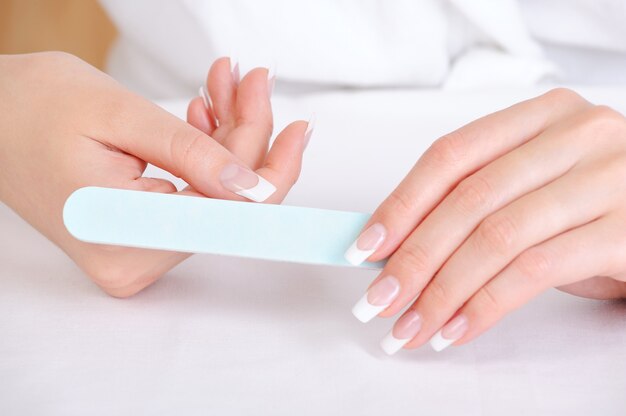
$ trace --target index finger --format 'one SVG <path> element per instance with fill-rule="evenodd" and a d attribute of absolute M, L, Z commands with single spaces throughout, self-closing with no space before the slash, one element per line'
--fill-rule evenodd
<path fill-rule="evenodd" d="M 575 93 L 566 89 L 554 89 L 543 95 L 517 104 L 479 119 L 435 141 L 414 166 L 405 178 L 377 209 L 364 227 L 362 232 L 346 253 L 346 259 L 354 264 L 359 264 L 365 260 L 376 261 L 383 259 L 393 253 L 410 233 L 460 181 L 494 160 L 507 153 L 541 133 L 551 124 L 587 108 L 591 104 Z"/>
<path fill-rule="evenodd" d="M 116 101 L 106 118 L 109 122 L 104 128 L 100 128 L 91 134 L 93 139 L 137 157 L 182 178 L 196 190 L 207 196 L 223 199 L 244 200 L 244 198 L 257 202 L 265 201 L 276 191 L 276 187 L 263 177 L 256 173 L 243 161 L 206 134 L 146 100 L 133 94 L 124 91 Z"/>

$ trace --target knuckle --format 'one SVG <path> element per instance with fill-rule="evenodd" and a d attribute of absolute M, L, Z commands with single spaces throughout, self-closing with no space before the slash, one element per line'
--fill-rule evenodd
<path fill-rule="evenodd" d="M 543 280 L 544 277 L 554 269 L 554 257 L 549 255 L 545 250 L 535 249 L 529 249 L 518 256 L 518 257 L 513 264 L 518 273 L 528 280 Z"/>
<path fill-rule="evenodd" d="M 243 129 L 265 138 L 270 139 L 273 133 L 274 128 L 273 119 L 271 112 L 269 112 L 257 120 L 245 114 L 237 115 L 232 125 L 231 129 L 238 128 Z"/>
<path fill-rule="evenodd" d="M 207 155 L 204 154 L 203 146 L 199 145 L 205 140 L 205 135 L 201 133 L 195 133 L 190 137 L 188 131 L 178 131 L 173 134 L 170 144 L 170 157 L 173 162 L 174 172 L 170 172 L 178 177 L 182 176 L 184 171 L 188 171 L 194 167 L 197 160 L 204 160 Z"/>
<path fill-rule="evenodd" d="M 30 64 L 32 72 L 37 72 L 39 77 L 41 77 L 41 72 L 48 73 L 46 72 L 55 71 L 55 78 L 48 80 L 51 82 L 59 81 L 70 82 L 75 84 L 84 79 L 87 73 L 92 73 L 91 69 L 93 69 L 89 64 L 77 56 L 67 52 L 61 51 L 47 51 L 27 55 L 27 58 Z"/>
<path fill-rule="evenodd" d="M 605 105 L 598 105 L 593 107 L 590 111 L 590 118 L 592 122 L 596 122 L 602 127 L 610 129 L 616 131 L 623 130 L 626 123 L 626 118 L 622 114 L 610 107 Z M 592 123 L 595 125 L 597 123 Z"/>
<path fill-rule="evenodd" d="M 47 51 L 20 55 L 13 55 L 15 64 L 11 68 L 9 75 L 12 82 L 21 82 L 31 88 L 36 88 L 38 101 L 45 100 L 54 100 L 55 107 L 60 105 L 65 107 L 74 102 L 75 94 L 86 93 L 75 87 L 82 84 L 83 79 L 92 71 L 77 71 L 81 66 L 88 67 L 86 63 L 79 58 L 66 52 L 56 51 Z M 46 74 L 45 88 L 40 85 L 42 74 Z M 64 97 L 60 101 L 59 97 Z"/>
<path fill-rule="evenodd" d="M 411 275 L 427 272 L 431 266 L 430 256 L 425 248 L 420 244 L 413 242 L 406 241 L 398 250 L 394 257 L 397 257 L 401 263 L 401 267 Z"/>
<path fill-rule="evenodd" d="M 33 63 L 37 63 L 37 62 L 48 65 L 51 64 L 62 64 L 79 62 L 83 62 L 81 59 L 74 55 L 64 51 L 44 51 L 27 55 L 27 59 L 30 59 Z"/>
<path fill-rule="evenodd" d="M 50 53 L 50 57 L 57 60 L 67 62 L 83 62 L 82 60 L 75 55 L 72 54 L 64 51 L 52 51 L 48 53 Z"/>
<path fill-rule="evenodd" d="M 406 191 L 401 189 L 396 189 L 389 195 L 388 200 L 389 205 L 388 207 L 388 211 L 393 213 L 393 216 L 401 218 L 405 218 L 411 216 L 415 210 L 415 198 Z"/>
<path fill-rule="evenodd" d="M 489 181 L 481 176 L 476 175 L 462 181 L 456 188 L 451 196 L 452 201 L 454 205 L 461 213 L 468 214 L 472 214 L 476 210 L 481 211 L 492 205 L 495 198 L 493 188 Z"/>
<path fill-rule="evenodd" d="M 517 230 L 513 220 L 509 216 L 503 215 L 492 215 L 484 220 L 479 226 L 476 233 L 476 243 L 480 249 L 484 249 L 490 252 L 494 252 L 498 254 L 505 254 L 512 248 L 517 234 Z"/>
<path fill-rule="evenodd" d="M 556 105 L 560 105 L 572 103 L 576 104 L 587 103 L 587 101 L 580 95 L 574 91 L 567 88 L 559 87 L 550 90 L 543 96 L 547 99 L 551 101 Z"/>
<path fill-rule="evenodd" d="M 449 288 L 444 284 L 437 279 L 433 279 L 429 284 L 427 288 L 427 295 L 431 302 L 439 307 L 451 305 L 451 297 Z"/>
<path fill-rule="evenodd" d="M 488 286 L 483 286 L 476 294 L 473 300 L 478 304 L 479 308 L 483 313 L 486 312 L 489 314 L 499 314 L 504 310 L 501 303 Z"/>
<path fill-rule="evenodd" d="M 437 167 L 444 167 L 457 164 L 458 162 L 462 161 L 467 151 L 466 147 L 467 139 L 462 129 L 459 129 L 444 136 L 436 140 L 425 153 L 425 160 L 430 162 Z"/>
<path fill-rule="evenodd" d="M 582 140 L 590 142 L 601 142 L 607 144 L 615 142 L 617 138 L 626 139 L 626 118 L 616 110 L 604 105 L 597 105 L 588 109 L 577 119 L 574 127 L 582 133 L 575 136 Z"/>

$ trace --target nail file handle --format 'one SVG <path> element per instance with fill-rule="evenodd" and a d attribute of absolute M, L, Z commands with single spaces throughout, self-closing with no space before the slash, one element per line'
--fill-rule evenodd
<path fill-rule="evenodd" d="M 64 204 L 63 218 L 66 228 L 78 240 L 93 243 L 194 253 L 207 253 L 301 263 L 355 267 L 345 260 L 343 254 L 356 238 L 369 218 L 369 214 L 303 207 L 263 204 L 178 195 L 94 187 L 86 187 L 75 191 Z M 366 263 L 356 267 L 382 269 L 384 262 Z"/>

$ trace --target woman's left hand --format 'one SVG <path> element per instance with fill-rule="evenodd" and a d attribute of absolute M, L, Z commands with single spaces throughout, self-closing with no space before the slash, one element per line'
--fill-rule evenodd
<path fill-rule="evenodd" d="M 391 258 L 352 312 L 364 322 L 378 315 L 389 318 L 413 301 L 381 344 L 390 355 L 402 348 L 416 348 L 429 340 L 435 350 L 471 341 L 513 310 L 552 286 L 579 296 L 601 299 L 626 297 L 626 118 L 610 108 L 591 104 L 572 91 L 557 89 L 538 97 L 487 116 L 437 140 L 418 161 L 410 173 L 375 212 L 345 257 L 354 263 Z"/>

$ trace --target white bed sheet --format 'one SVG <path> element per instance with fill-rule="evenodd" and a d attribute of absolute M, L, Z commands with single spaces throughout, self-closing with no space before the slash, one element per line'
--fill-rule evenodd
<path fill-rule="evenodd" d="M 113 299 L 100 292 L 62 253 L 5 207 L 0 205 L 0 415 L 147 414 L 265 414 L 274 415 L 353 414 L 358 415 L 441 414 L 486 415 L 589 414 L 620 415 L 626 413 L 626 303 L 582 300 L 553 290 L 541 296 L 471 344 L 436 354 L 427 347 L 387 358 L 377 344 L 393 322 L 382 318 L 363 326 L 349 311 L 374 275 L 371 271 L 287 264 L 205 255 L 195 255 L 150 288 L 128 300 Z M 293 118 L 306 118 L 315 110 L 318 124 L 306 154 L 303 176 L 285 203 L 371 212 L 401 178 L 433 139 L 473 118 L 539 93 L 540 89 L 456 94 L 428 91 L 339 92 L 274 99 L 278 128 Z M 626 87 L 583 90 L 590 99 L 608 104 L 626 113 Z M 185 111 L 183 102 L 170 102 L 163 105 L 178 115 Z"/>

